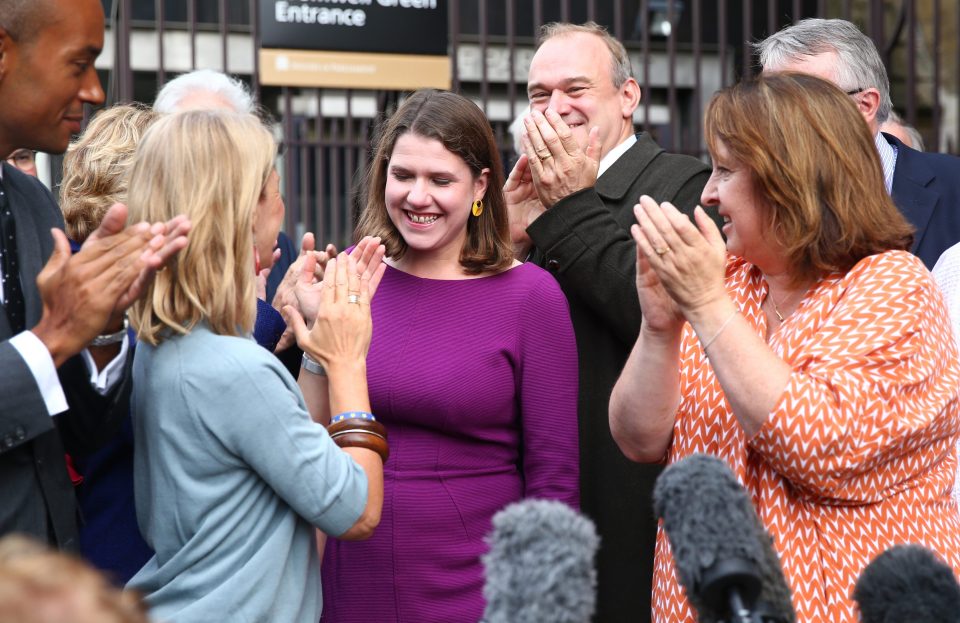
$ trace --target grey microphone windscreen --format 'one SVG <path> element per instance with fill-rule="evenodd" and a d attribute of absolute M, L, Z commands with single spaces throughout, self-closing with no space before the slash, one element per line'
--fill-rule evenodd
<path fill-rule="evenodd" d="M 691 605 L 698 612 L 700 623 L 712 623 L 727 619 L 730 611 L 728 597 L 735 588 L 739 597 L 765 614 L 760 620 L 793 622 L 795 618 L 790 593 L 770 537 L 760 522 L 749 496 L 725 462 L 713 456 L 696 453 L 667 467 L 658 478 L 654 491 L 654 505 L 670 543 L 677 576 Z"/>
<path fill-rule="evenodd" d="M 858 604 L 862 623 L 892 623 L 896 622 L 925 623 L 960 623 L 960 586 L 951 567 L 940 560 L 934 553 L 919 545 L 897 545 L 879 555 L 862 571 L 854 589 L 853 598 Z"/>
<path fill-rule="evenodd" d="M 483 558 L 486 580 L 483 593 L 486 600 L 484 623 L 589 623 L 595 609 L 596 589 L 596 574 L 593 561 L 599 542 L 594 523 L 562 502 L 530 499 L 511 504 L 493 517 L 493 533 L 488 537 L 490 550 Z"/>

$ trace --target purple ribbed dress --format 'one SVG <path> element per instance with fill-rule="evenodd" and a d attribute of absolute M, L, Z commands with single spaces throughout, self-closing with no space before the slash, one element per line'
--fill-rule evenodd
<path fill-rule="evenodd" d="M 483 611 L 483 568 L 480 557 L 488 548 L 483 539 L 490 532 L 492 516 L 506 505 L 527 497 L 552 498 L 578 508 L 577 352 L 566 300 L 553 277 L 535 265 L 523 264 L 494 276 L 462 280 L 430 280 L 388 268 L 372 303 L 373 337 L 368 360 L 368 379 L 373 412 L 388 428 L 391 453 L 385 467 L 385 497 L 381 522 L 372 538 L 362 542 L 327 541 L 323 565 L 324 623 L 423 623 L 479 620 Z"/>

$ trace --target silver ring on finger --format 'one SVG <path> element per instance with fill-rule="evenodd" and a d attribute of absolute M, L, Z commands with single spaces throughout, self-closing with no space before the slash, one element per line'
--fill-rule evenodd
<path fill-rule="evenodd" d="M 347 297 L 347 303 L 350 304 L 359 304 L 360 302 L 360 298 L 359 294 L 355 293 L 349 293 Z"/>

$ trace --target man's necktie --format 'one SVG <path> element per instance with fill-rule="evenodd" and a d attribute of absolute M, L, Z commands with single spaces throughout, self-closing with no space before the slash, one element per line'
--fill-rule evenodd
<path fill-rule="evenodd" d="M 15 220 L 2 184 L 0 184 L 0 261 L 0 271 L 2 271 L 4 306 L 13 334 L 19 333 L 25 329 L 25 309 L 24 298 L 20 279 Z"/>

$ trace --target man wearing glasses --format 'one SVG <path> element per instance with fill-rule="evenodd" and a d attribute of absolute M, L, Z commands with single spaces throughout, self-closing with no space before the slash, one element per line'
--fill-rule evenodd
<path fill-rule="evenodd" d="M 887 71 L 873 42 L 852 23 L 841 19 L 805 19 L 778 32 L 756 45 L 764 72 L 792 71 L 814 75 L 832 82 L 851 96 L 873 133 L 880 158 L 885 185 L 899 209 L 916 230 L 912 251 L 931 269 L 942 253 L 960 239 L 960 159 L 950 155 L 921 152 L 912 149 L 890 134 L 879 132 L 892 110 Z"/>
<path fill-rule="evenodd" d="M 20 148 L 11 153 L 6 159 L 7 162 L 24 173 L 33 177 L 38 177 L 36 165 L 36 152 L 30 149 Z"/>

